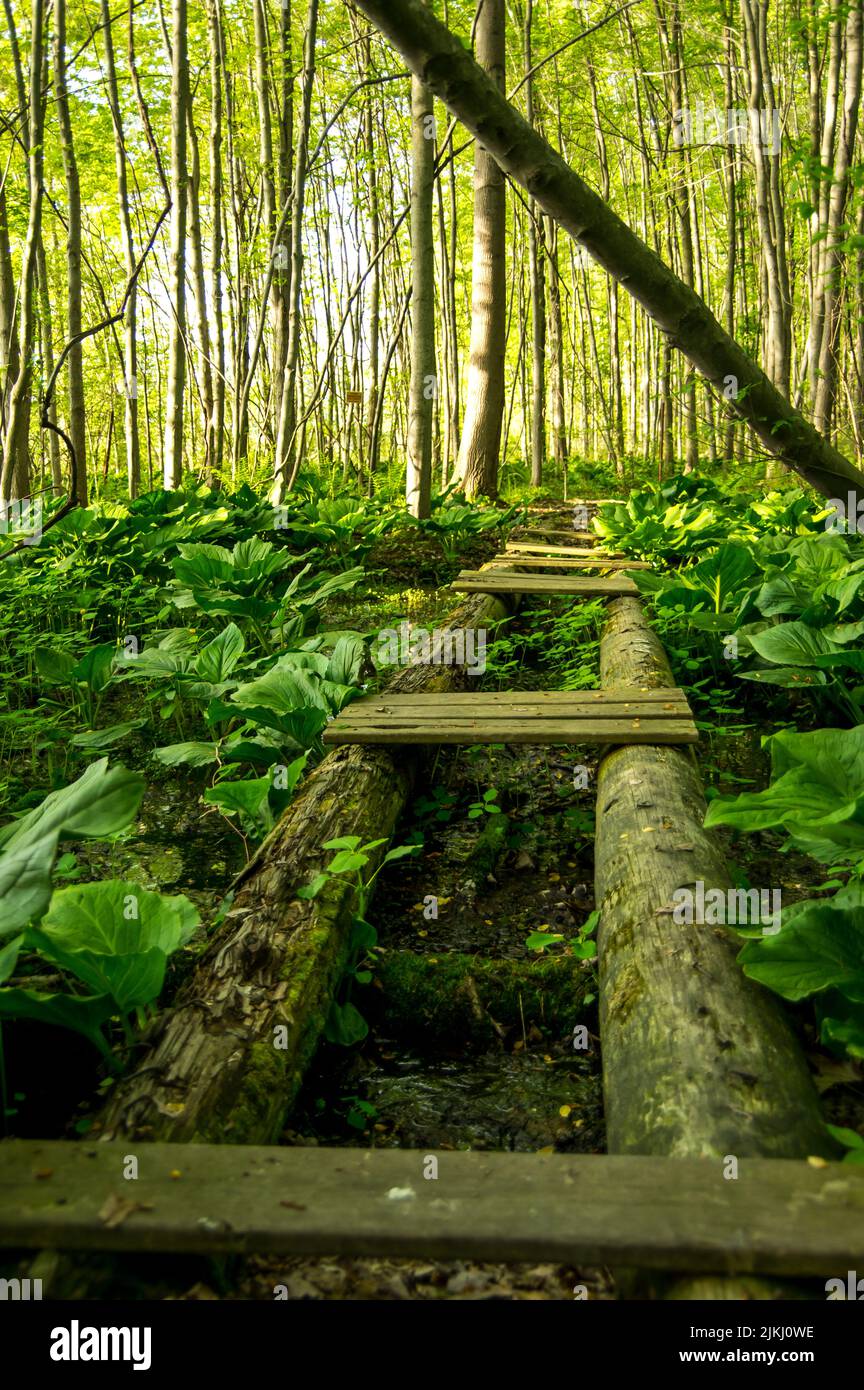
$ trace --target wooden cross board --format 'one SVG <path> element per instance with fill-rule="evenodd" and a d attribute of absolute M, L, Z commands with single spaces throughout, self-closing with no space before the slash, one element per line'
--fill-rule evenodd
<path fill-rule="evenodd" d="M 474 692 L 379 695 L 358 700 L 345 707 L 322 736 L 326 744 L 605 744 L 636 743 L 655 745 L 697 742 L 699 737 L 684 692 L 674 688 L 662 690 L 499 692 Z"/>
<path fill-rule="evenodd" d="M 545 557 L 505 554 L 495 556 L 485 564 L 483 568 L 505 564 L 511 566 L 517 565 L 521 568 L 547 568 L 568 569 L 647 570 L 651 568 L 650 562 L 605 557 L 601 554 L 590 558 L 586 556 Z"/>
<path fill-rule="evenodd" d="M 579 541 L 595 541 L 599 539 L 593 531 L 563 530 L 557 530 L 541 528 L 525 527 L 521 533 L 530 535 L 564 537 Z"/>
<path fill-rule="evenodd" d="M 619 551 L 607 551 L 600 547 L 589 547 L 548 544 L 541 542 L 507 541 L 505 545 L 505 553 L 510 554 L 528 553 L 534 555 L 542 555 L 553 554 L 568 557 L 608 556 L 612 558 L 628 558 Z"/>
<path fill-rule="evenodd" d="M 625 574 L 607 577 L 572 575 L 522 575 L 506 572 L 493 571 L 463 571 L 450 586 L 456 592 L 498 592 L 543 595 L 572 595 L 592 597 L 638 596 L 639 590 L 633 581 Z"/>
<path fill-rule="evenodd" d="M 642 1156 L 444 1151 L 439 1154 L 438 1182 L 424 1182 L 425 1150 L 279 1147 L 194 1143 L 142 1143 L 135 1146 L 139 1165 L 136 1183 L 122 1178 L 129 1142 L 5 1140 L 0 1146 L 0 1245 L 6 1248 L 120 1252 L 253 1253 L 406 1257 L 631 1266 L 711 1273 L 735 1272 L 843 1277 L 864 1247 L 864 1168 L 834 1162 L 815 1169 L 803 1160 L 744 1158 L 737 1182 L 721 1181 L 718 1164 L 708 1160 Z"/>

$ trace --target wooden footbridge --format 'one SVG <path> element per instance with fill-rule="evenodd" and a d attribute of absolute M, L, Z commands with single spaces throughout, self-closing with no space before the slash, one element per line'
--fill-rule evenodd
<path fill-rule="evenodd" d="M 201 1142 L 202 1130 L 183 1118 L 193 1081 L 184 1070 L 189 1027 L 199 1028 L 196 1058 L 218 1040 L 216 1029 L 196 1012 L 179 1010 L 179 1048 L 148 1067 L 166 1079 L 154 1096 L 145 1077 L 132 1100 L 152 1122 L 138 1129 L 110 1117 L 100 1140 L 76 1142 L 8 1141 L 0 1144 L 0 1244 L 20 1256 L 26 1250 L 129 1252 L 251 1252 L 534 1260 L 712 1275 L 691 1297 L 759 1297 L 724 1276 L 840 1276 L 864 1265 L 864 1168 L 837 1163 L 799 1047 L 772 1000 L 745 981 L 723 932 L 698 926 L 670 928 L 668 898 L 681 881 L 731 882 L 719 853 L 702 828 L 704 801 L 691 746 L 698 736 L 684 692 L 674 686 L 663 649 L 642 620 L 629 571 L 645 565 L 583 545 L 561 544 L 554 529 L 536 541 L 512 541 L 482 569 L 460 573 L 452 588 L 467 594 L 548 595 L 613 599 L 601 653 L 601 689 L 589 691 L 497 692 L 386 692 L 354 702 L 328 727 L 327 744 L 371 744 L 368 772 L 358 768 L 364 749 L 335 748 L 331 756 L 357 780 L 402 775 L 383 760 L 389 744 L 567 743 L 608 745 L 614 752 L 599 765 L 596 855 L 598 906 L 601 910 L 600 981 L 608 1155 L 446 1152 L 431 1173 L 428 1153 L 397 1149 L 330 1149 Z M 164 1134 L 176 1116 L 180 1142 L 153 1142 Z M 273 1013 L 263 1015 L 258 1044 L 263 1050 Z M 234 1059 L 212 1066 L 211 1088 Z M 128 1181 L 130 1155 L 137 1160 L 137 1179 Z"/>

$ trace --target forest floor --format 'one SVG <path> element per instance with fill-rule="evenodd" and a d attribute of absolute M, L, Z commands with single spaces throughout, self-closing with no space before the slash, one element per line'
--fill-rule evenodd
<path fill-rule="evenodd" d="M 406 1147 L 433 1153 L 458 1149 L 590 1153 L 604 1152 L 602 1081 L 593 942 L 593 840 L 597 750 L 577 747 L 477 746 L 422 753 L 413 801 L 392 842 L 422 844 L 421 852 L 386 867 L 371 908 L 380 948 L 372 978 L 358 1001 L 370 1025 L 367 1039 L 351 1050 L 322 1042 L 280 1140 L 294 1146 Z M 187 1299 L 478 1299 L 561 1300 L 582 1284 L 591 1298 L 615 1298 L 615 1283 L 608 1269 L 401 1259 L 239 1257 L 220 1261 L 160 1259 L 114 1262 L 112 1298 L 127 1285 L 133 1296 Z M 242 834 L 214 809 L 202 814 L 200 773 L 149 767 L 149 788 L 133 831 L 109 845 L 91 840 L 70 844 L 85 879 L 112 876 L 188 895 L 208 923 L 248 851 Z M 478 689 L 592 688 L 599 684 L 597 665 L 602 603 L 528 601 L 490 647 L 488 667 Z M 84 1135 L 105 1091 L 98 1057 L 82 1037 L 69 1033 L 47 1067 L 37 1024 L 10 1024 L 21 1104 L 15 1133 L 45 1137 Z M 432 628 L 454 610 L 454 597 L 442 574 L 440 549 L 421 540 L 413 549 L 382 543 L 365 560 L 370 583 L 327 604 L 326 625 L 368 632 L 408 620 Z M 765 785 L 768 767 L 759 737 L 769 726 L 704 683 L 688 694 L 703 736 L 699 765 L 712 794 Z M 833 1123 L 858 1128 L 864 1119 L 859 1071 L 819 1050 L 804 1011 L 793 1015 Z M 776 882 L 780 838 L 769 833 L 744 838 L 720 831 L 737 882 Z M 813 865 L 804 857 L 786 853 L 781 874 L 785 903 L 807 895 Z M 166 1003 L 195 965 L 195 943 L 169 966 Z M 456 564 L 478 566 L 499 547 L 483 538 L 460 552 Z M 591 1046 L 576 1051 L 572 1033 L 577 1022 L 587 1024 Z M 539 932 L 558 938 L 540 946 L 530 938 Z M 124 759 L 135 766 L 135 743 Z"/>

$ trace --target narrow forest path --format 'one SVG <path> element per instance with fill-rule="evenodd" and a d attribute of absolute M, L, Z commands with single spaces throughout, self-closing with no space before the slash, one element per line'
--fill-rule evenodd
<path fill-rule="evenodd" d="M 97 1144 L 98 1164 L 80 1164 L 80 1146 L 13 1142 L 0 1151 L 0 1186 L 8 1188 L 3 1243 L 117 1251 L 245 1252 L 216 1292 L 182 1265 L 159 1275 L 176 1297 L 269 1297 L 283 1285 L 291 1296 L 456 1297 L 565 1297 L 574 1281 L 593 1297 L 614 1297 L 610 1262 L 701 1272 L 740 1269 L 801 1276 L 829 1270 L 861 1221 L 860 1185 L 843 1169 L 844 1189 L 829 1188 L 833 1170 L 776 1160 L 818 1150 L 794 1045 L 770 1010 L 762 1033 L 762 994 L 728 985 L 726 955 L 682 939 L 674 952 L 635 931 L 627 913 L 645 889 L 662 893 L 670 845 L 644 839 L 665 831 L 679 843 L 694 806 L 676 803 L 677 747 L 701 796 L 690 747 L 698 737 L 685 695 L 671 681 L 662 648 L 641 623 L 619 558 L 547 541 L 518 538 L 471 575 L 471 584 L 501 582 L 505 593 L 548 596 L 522 568 L 525 556 L 555 572 L 555 603 L 570 599 L 564 622 L 597 621 L 609 600 L 601 682 L 594 662 L 601 648 L 583 624 L 581 655 L 595 653 L 559 690 L 549 690 L 542 641 L 517 663 L 495 656 L 484 681 L 508 688 L 460 692 L 381 693 L 356 702 L 329 725 L 327 743 L 418 746 L 425 754 L 410 810 L 395 835 L 424 849 L 391 865 L 373 908 L 379 942 L 363 1001 L 370 1033 L 362 1049 L 323 1046 L 315 1056 L 279 1147 L 152 1145 L 140 1203 L 124 1206 L 112 1175 L 113 1151 L 130 1139 Z M 738 1018 L 745 1048 L 765 1050 L 763 1086 L 777 1089 L 776 1112 L 788 1101 L 793 1118 L 773 1147 L 762 1097 L 727 1096 L 730 1077 L 742 1075 L 734 1035 L 703 1057 L 695 1040 L 692 1065 L 716 1082 L 698 1115 L 675 1050 L 643 1059 L 643 1080 L 634 1096 L 628 1072 L 628 1040 L 641 1044 L 642 1012 L 657 1009 L 652 990 L 681 1022 L 666 1032 L 678 1038 L 715 1016 L 733 1035 Z M 615 1189 L 607 1166 L 593 939 L 595 876 L 611 943 L 600 1009 L 612 1046 L 605 1084 L 616 1126 Z M 627 1126 L 664 1086 L 681 1089 L 683 1122 L 698 1125 L 689 1150 L 666 1142 L 627 1141 Z M 669 815 L 660 827 L 617 820 L 630 793 L 652 823 L 659 818 L 629 757 L 652 759 Z M 717 1136 L 753 1158 L 745 1185 L 724 1183 L 698 1153 L 717 1153 Z M 619 592 L 599 597 L 582 568 L 604 569 L 617 558 Z M 785 1239 L 789 1211 L 820 1202 L 819 1219 Z M 546 1169 L 506 1164 L 507 1153 L 544 1156 Z M 655 1189 L 666 1162 L 676 1165 L 661 1201 Z M 191 1201 L 175 1186 L 184 1172 L 196 1177 Z M 509 626 L 531 637 L 529 606 Z M 739 1149 L 725 1126 L 731 1108 L 738 1113 Z M 611 815 L 604 841 L 594 833 L 594 815 Z M 57 1184 L 35 1182 L 48 1163 Z M 618 748 L 600 775 L 597 755 Z M 606 778 L 602 806 L 591 807 Z M 693 1219 L 707 1203 L 710 1221 Z"/>

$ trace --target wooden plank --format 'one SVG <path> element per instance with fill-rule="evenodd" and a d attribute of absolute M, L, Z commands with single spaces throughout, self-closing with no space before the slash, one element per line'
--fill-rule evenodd
<path fill-rule="evenodd" d="M 589 547 L 569 546 L 563 543 L 559 545 L 554 544 L 507 541 L 504 550 L 505 554 L 524 554 L 544 555 L 549 554 L 579 558 L 599 556 L 609 556 L 609 558 L 623 558 L 620 552 L 606 552 L 600 547 Z"/>
<path fill-rule="evenodd" d="M 662 745 L 698 742 L 699 736 L 692 720 L 671 718 L 644 720 L 611 719 L 577 720 L 488 718 L 475 720 L 420 721 L 410 717 L 401 722 L 394 716 L 382 715 L 380 725 L 370 721 L 344 722 L 335 719 L 323 733 L 323 743 L 396 744 L 604 744 L 639 744 Z"/>
<path fill-rule="evenodd" d="M 674 689 L 667 692 L 636 692 L 626 698 L 617 692 L 608 694 L 588 691 L 560 691 L 522 692 L 506 691 L 472 692 L 399 698 L 386 695 L 365 697 L 346 706 L 337 717 L 341 720 L 372 717 L 380 721 L 382 716 L 423 717 L 475 716 L 489 712 L 512 717 L 518 710 L 536 718 L 553 717 L 583 718 L 636 716 L 665 717 L 669 714 L 689 714 L 689 706 L 683 691 Z"/>
<path fill-rule="evenodd" d="M 627 595 L 638 596 L 639 591 L 636 585 L 627 575 L 598 577 L 501 574 L 496 573 L 464 572 L 449 586 L 457 592 L 476 592 L 563 595 L 620 596 Z"/>
<path fill-rule="evenodd" d="M 513 534 L 513 543 L 520 543 L 523 536 L 529 535 L 563 537 L 575 541 L 591 541 L 596 543 L 598 538 L 595 532 L 578 530 L 562 530 L 541 528 L 525 527 L 520 530 L 518 535 Z"/>
<path fill-rule="evenodd" d="M 426 1150 L 293 1148 L 199 1144 L 137 1143 L 138 1179 L 123 1180 L 129 1141 L 111 1143 L 8 1141 L 0 1144 L 0 1244 L 11 1248 L 125 1252 L 329 1254 L 523 1261 L 662 1268 L 694 1272 L 744 1272 L 841 1277 L 864 1261 L 864 1168 L 742 1158 L 737 1181 L 724 1181 L 722 1160 L 643 1157 L 440 1151 L 436 1181 L 426 1181 Z"/>
<path fill-rule="evenodd" d="M 587 557 L 559 556 L 540 557 L 525 555 L 514 555 L 505 553 L 494 557 L 483 565 L 484 570 L 491 566 L 506 565 L 511 567 L 526 568 L 588 569 L 621 570 L 648 570 L 652 568 L 650 562 L 626 559 L 608 558 L 601 555 L 591 558 Z"/>
<path fill-rule="evenodd" d="M 679 687 L 627 687 L 619 686 L 612 690 L 589 689 L 520 691 L 508 690 L 476 692 L 470 691 L 436 692 L 391 692 L 386 690 L 377 695 L 366 696 L 346 706 L 344 712 L 370 705 L 415 708 L 428 704 L 453 705 L 479 700 L 504 703 L 529 700 L 539 703 L 565 703 L 572 700 L 591 701 L 594 706 L 606 706 L 628 705 L 641 702 L 651 704 L 677 700 L 687 704 L 686 693 Z"/>

